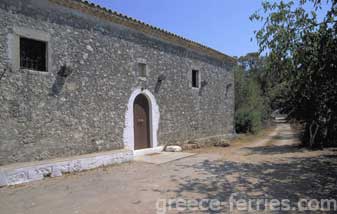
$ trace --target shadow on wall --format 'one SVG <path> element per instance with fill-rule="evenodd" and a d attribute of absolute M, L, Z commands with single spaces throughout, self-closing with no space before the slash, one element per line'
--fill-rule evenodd
<path fill-rule="evenodd" d="M 60 94 L 62 90 L 64 85 L 67 78 L 68 77 L 72 74 L 73 70 L 71 69 L 69 65 L 63 65 L 60 70 L 58 72 L 55 81 L 52 86 L 51 91 L 51 96 L 56 96 Z"/>
<path fill-rule="evenodd" d="M 237 193 L 234 197 L 235 201 L 242 199 L 246 200 L 251 199 L 256 200 L 252 202 L 254 208 L 257 199 L 276 199 L 281 200 L 286 199 L 290 200 L 289 206 L 296 206 L 300 199 L 337 199 L 337 155 L 327 155 L 314 158 L 290 158 L 287 163 L 263 163 L 259 164 L 247 163 L 241 163 L 226 161 L 210 161 L 206 160 L 201 163 L 192 166 L 195 172 L 199 174 L 207 174 L 206 178 L 198 178 L 184 177 L 178 180 L 179 182 L 178 188 L 169 191 L 175 193 L 175 198 L 191 199 L 190 195 L 198 195 L 198 198 L 191 198 L 194 199 L 216 199 L 222 202 L 227 202 L 222 211 L 229 211 L 229 201 L 232 193 Z M 183 167 L 190 168 L 189 164 Z M 204 213 L 210 213 L 209 209 Z M 176 182 L 176 178 L 171 180 Z M 261 209 L 265 209 L 262 204 Z"/>
<path fill-rule="evenodd" d="M 4 77 L 5 79 L 5 75 L 8 73 L 12 73 L 12 70 L 10 66 L 8 65 L 6 65 L 3 69 L 2 71 L 0 68 L 0 84 L 1 82 L 1 81 Z"/>

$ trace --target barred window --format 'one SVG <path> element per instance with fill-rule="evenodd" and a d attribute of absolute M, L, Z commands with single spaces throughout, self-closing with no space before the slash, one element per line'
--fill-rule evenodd
<path fill-rule="evenodd" d="M 47 43 L 45 42 L 21 37 L 20 40 L 20 68 L 23 69 L 27 69 L 46 72 L 47 70 Z"/>

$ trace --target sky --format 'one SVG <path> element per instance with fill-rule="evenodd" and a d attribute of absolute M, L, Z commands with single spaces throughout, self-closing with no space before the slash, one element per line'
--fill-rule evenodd
<path fill-rule="evenodd" d="M 262 0 L 90 0 L 92 2 L 142 21 L 149 24 L 166 30 L 202 44 L 222 52 L 231 56 L 242 56 L 250 52 L 258 51 L 258 47 L 254 35 L 254 30 L 258 30 L 261 26 L 261 23 L 249 21 L 249 16 L 260 8 Z"/>

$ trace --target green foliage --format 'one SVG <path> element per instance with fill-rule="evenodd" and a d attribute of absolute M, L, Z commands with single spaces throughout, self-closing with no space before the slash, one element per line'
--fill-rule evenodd
<path fill-rule="evenodd" d="M 257 75 L 259 71 L 257 65 L 254 69 L 251 65 L 246 71 L 244 65 L 242 66 L 237 66 L 234 73 L 235 75 L 235 128 L 238 133 L 257 133 L 261 128 L 263 122 L 270 118 L 265 115 L 269 115 L 269 105 L 266 104 L 266 100 L 262 96 L 261 84 L 258 82 Z"/>
<path fill-rule="evenodd" d="M 252 15 L 250 19 L 264 22 L 263 28 L 256 32 L 256 36 L 260 47 L 261 52 L 266 51 L 268 60 L 265 71 L 268 76 L 272 77 L 274 86 L 268 91 L 272 93 L 273 101 L 279 106 L 283 106 L 284 111 L 289 112 L 289 117 L 297 119 L 305 124 L 305 128 L 303 142 L 310 147 L 319 147 L 337 145 L 337 43 L 337 0 L 331 0 L 323 1 L 330 7 L 322 21 L 317 18 L 316 12 L 321 9 L 321 0 L 301 0 L 298 2 L 290 1 L 286 2 L 282 1 L 272 3 L 265 1 L 262 5 L 262 13 L 257 12 Z M 306 4 L 313 4 L 312 12 L 304 9 Z"/>
<path fill-rule="evenodd" d="M 236 130 L 238 133 L 256 133 L 261 130 L 262 125 L 261 117 L 262 118 L 261 112 L 254 110 L 252 110 L 241 108 L 236 112 L 235 116 L 235 120 Z"/>

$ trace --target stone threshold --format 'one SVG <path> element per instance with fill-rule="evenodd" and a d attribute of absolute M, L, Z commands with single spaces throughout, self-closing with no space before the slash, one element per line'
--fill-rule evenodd
<path fill-rule="evenodd" d="M 79 172 L 96 168 L 104 166 L 126 162 L 133 160 L 133 150 L 121 149 L 123 150 L 115 150 L 107 152 L 87 154 L 86 155 L 74 156 L 67 158 L 59 158 L 50 160 L 30 162 L 24 163 L 17 163 L 4 166 L 0 166 L 0 186 L 7 186 L 25 183 L 35 181 L 41 180 L 47 177 L 57 177 L 61 176 L 65 173 Z"/>
<path fill-rule="evenodd" d="M 162 152 L 164 148 L 164 146 L 158 146 L 158 147 L 143 149 L 138 150 L 134 150 L 134 157 L 137 157 L 146 155 L 156 153 Z"/>

